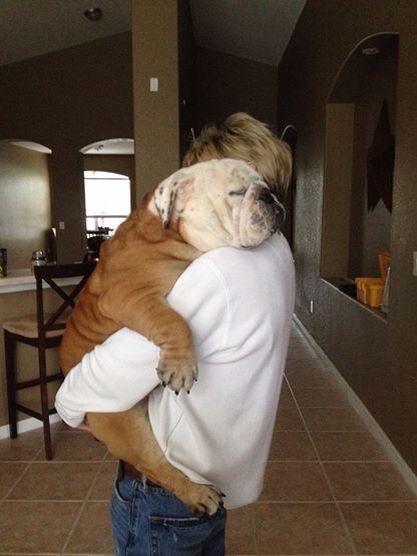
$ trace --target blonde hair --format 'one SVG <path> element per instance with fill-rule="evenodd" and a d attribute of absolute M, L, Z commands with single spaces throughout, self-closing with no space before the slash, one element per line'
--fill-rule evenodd
<path fill-rule="evenodd" d="M 275 135 L 266 124 L 245 113 L 241 112 L 230 115 L 219 127 L 213 124 L 204 127 L 199 135 L 193 141 L 183 160 L 183 165 L 188 166 L 198 162 L 212 158 L 234 158 L 244 160 L 255 165 L 257 170 L 265 180 L 271 189 L 283 199 L 285 196 L 292 170 L 292 158 L 289 146 Z"/>

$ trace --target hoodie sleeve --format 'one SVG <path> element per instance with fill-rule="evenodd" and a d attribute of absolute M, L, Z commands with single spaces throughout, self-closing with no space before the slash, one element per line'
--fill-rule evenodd
<path fill-rule="evenodd" d="M 112 335 L 103 343 L 84 356 L 81 362 L 69 372 L 56 395 L 55 406 L 60 417 L 71 427 L 78 427 L 83 421 L 87 412 L 117 412 L 127 410 L 143 399 L 155 388 L 159 386 L 159 380 L 155 370 L 159 357 L 159 349 L 140 334 L 124 327 Z M 198 361 L 203 360 L 226 344 L 228 331 L 228 300 L 227 289 L 220 273 L 214 263 L 203 255 L 191 264 L 177 281 L 167 298 L 168 303 L 189 323 L 192 333 Z"/>

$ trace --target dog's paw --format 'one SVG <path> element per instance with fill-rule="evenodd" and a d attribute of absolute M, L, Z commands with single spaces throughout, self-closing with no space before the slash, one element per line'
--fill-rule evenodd
<path fill-rule="evenodd" d="M 178 394 L 180 390 L 184 388 L 188 392 L 189 392 L 198 376 L 198 367 L 194 361 L 175 362 L 171 361 L 166 361 L 160 360 L 156 370 L 159 378 L 164 386 L 167 386 Z"/>
<path fill-rule="evenodd" d="M 161 349 L 159 362 L 156 370 L 159 378 L 164 386 L 167 386 L 178 394 L 182 388 L 189 392 L 198 376 L 198 370 L 196 360 L 191 346 L 180 347 L 171 348 L 165 348 Z"/>
<path fill-rule="evenodd" d="M 215 514 L 223 504 L 223 498 L 225 495 L 214 486 L 194 483 L 192 483 L 192 486 L 188 488 L 186 493 L 183 495 L 177 494 L 190 511 L 199 516 L 206 514 L 211 515 Z"/>

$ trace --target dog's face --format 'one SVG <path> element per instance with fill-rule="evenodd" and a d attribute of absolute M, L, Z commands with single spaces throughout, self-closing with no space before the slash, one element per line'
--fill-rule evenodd
<path fill-rule="evenodd" d="M 154 203 L 164 226 L 176 228 L 185 241 L 202 251 L 228 245 L 238 247 L 253 247 L 258 245 L 281 227 L 285 218 L 285 210 L 256 171 L 243 161 L 232 159 L 213 159 L 179 170 L 158 185 L 154 192 Z"/>

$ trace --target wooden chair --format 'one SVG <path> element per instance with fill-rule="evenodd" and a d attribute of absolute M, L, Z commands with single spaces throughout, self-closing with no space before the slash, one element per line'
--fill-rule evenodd
<path fill-rule="evenodd" d="M 23 317 L 19 319 L 3 322 L 4 334 L 10 437 L 14 439 L 17 435 L 17 412 L 19 411 L 43 421 L 43 427 L 46 459 L 52 459 L 52 451 L 49 416 L 57 411 L 49 407 L 47 386 L 49 382 L 62 379 L 60 370 L 51 374 L 47 374 L 46 361 L 46 350 L 59 346 L 65 327 L 65 322 L 70 311 L 75 305 L 75 300 L 95 267 L 95 262 L 58 265 L 49 265 L 34 267 L 34 273 L 36 281 L 36 292 L 37 314 L 31 317 Z M 19 381 L 16 363 L 17 346 L 19 342 L 36 348 L 38 353 L 38 364 L 37 377 L 29 380 Z M 39 412 L 18 402 L 17 391 L 35 386 L 40 386 L 41 411 Z M 59 296 L 61 303 L 53 314 L 46 314 L 44 310 L 44 291 L 47 286 Z M 65 285 L 65 279 L 58 284 L 56 280 L 76 277 L 80 279 L 71 280 L 72 285 Z"/>

